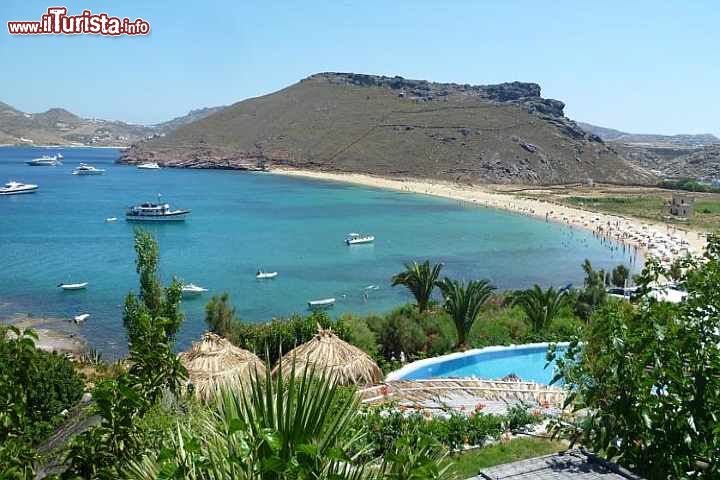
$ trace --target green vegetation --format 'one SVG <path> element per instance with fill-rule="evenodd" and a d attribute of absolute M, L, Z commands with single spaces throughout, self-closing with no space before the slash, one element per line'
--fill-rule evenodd
<path fill-rule="evenodd" d="M 47 437 L 62 420 L 62 412 L 73 407 L 79 400 L 83 392 L 84 385 L 80 377 L 75 371 L 71 362 L 63 356 L 42 351 L 35 347 L 36 334 L 30 330 L 21 331 L 14 327 L 0 328 L 0 466 L 8 469 L 8 476 L 18 478 L 30 478 L 34 471 L 28 466 L 37 457 L 32 447 Z"/>
<path fill-rule="evenodd" d="M 695 213 L 689 220 L 680 220 L 666 217 L 662 207 L 669 198 L 658 194 L 649 193 L 647 194 L 636 194 L 624 196 L 594 196 L 590 197 L 576 196 L 557 198 L 560 202 L 595 211 L 624 216 L 630 216 L 656 222 L 674 223 L 678 225 L 706 230 L 715 230 L 720 229 L 720 196 L 708 194 L 699 195 L 695 202 Z"/>
<path fill-rule="evenodd" d="M 681 179 L 677 180 L 665 180 L 661 182 L 660 187 L 675 190 L 681 190 L 693 192 L 714 193 L 720 193 L 720 188 L 705 183 L 701 183 L 693 179 Z"/>
<path fill-rule="evenodd" d="M 495 444 L 488 447 L 459 454 L 449 457 L 453 464 L 453 470 L 457 478 L 464 479 L 478 475 L 480 470 L 485 468 L 535 457 L 552 454 L 565 449 L 564 445 L 560 442 L 545 439 L 529 438 L 517 438 L 507 442 Z"/>
<path fill-rule="evenodd" d="M 608 302 L 593 313 L 588 327 L 571 345 L 565 355 L 549 354 L 550 358 L 557 356 L 561 372 L 558 377 L 570 391 L 569 401 L 574 411 L 581 412 L 576 422 L 557 422 L 556 432 L 583 443 L 595 451 L 619 462 L 648 479 L 685 478 L 717 478 L 720 474 L 720 432 L 717 415 L 720 410 L 720 296 L 720 237 L 712 236 L 704 259 L 685 259 L 678 283 L 688 291 L 688 300 L 678 304 L 661 303 L 646 299 L 635 305 L 622 302 Z M 649 262 L 637 281 L 645 293 L 650 285 L 671 274 L 655 262 Z"/>

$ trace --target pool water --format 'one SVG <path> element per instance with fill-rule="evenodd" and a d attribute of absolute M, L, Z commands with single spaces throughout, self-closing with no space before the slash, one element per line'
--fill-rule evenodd
<path fill-rule="evenodd" d="M 522 381 L 531 381 L 549 385 L 555 373 L 554 363 L 547 366 L 546 356 L 548 348 L 546 344 L 536 345 L 522 347 L 493 347 L 419 361 L 409 365 L 391 375 L 388 379 L 414 380 L 436 378 L 474 378 L 496 380 L 511 374 L 518 376 Z"/>

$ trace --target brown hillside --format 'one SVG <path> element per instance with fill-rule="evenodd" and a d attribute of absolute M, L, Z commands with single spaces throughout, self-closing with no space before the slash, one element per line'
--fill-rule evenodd
<path fill-rule="evenodd" d="M 584 181 L 589 178 L 609 183 L 647 183 L 655 180 L 651 174 L 626 162 L 594 135 L 585 132 L 563 115 L 563 102 L 541 98 L 539 85 L 518 82 L 487 86 L 443 84 L 389 77 L 349 74 L 324 73 L 315 75 L 276 93 L 240 102 L 158 138 L 138 143 L 126 152 L 122 161 L 130 163 L 152 160 L 171 166 L 203 168 L 246 168 L 284 166 L 306 169 L 439 179 L 466 182 L 523 183 L 566 183 Z"/>

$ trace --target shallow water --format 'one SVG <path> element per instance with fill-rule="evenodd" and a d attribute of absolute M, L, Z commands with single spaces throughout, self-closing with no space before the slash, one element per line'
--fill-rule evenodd
<path fill-rule="evenodd" d="M 590 232 L 515 214 L 460 204 L 456 201 L 329 182 L 238 171 L 164 169 L 153 172 L 114 164 L 118 150 L 81 148 L 51 149 L 0 147 L 0 183 L 12 180 L 41 185 L 38 194 L 0 198 L 0 317 L 20 312 L 68 318 L 84 311 L 92 316 L 79 330 L 94 346 L 111 356 L 125 352 L 125 339 L 120 317 L 125 294 L 137 287 L 131 225 L 123 220 L 125 206 L 154 199 L 159 192 L 173 206 L 193 210 L 187 221 L 179 224 L 147 224 L 161 245 L 161 273 L 166 280 L 174 276 L 210 289 L 203 297 L 183 302 L 187 318 L 177 340 L 182 349 L 203 332 L 203 306 L 211 294 L 228 291 L 242 319 L 255 322 L 304 311 L 310 299 L 337 297 L 333 314 L 383 312 L 410 299 L 404 288 L 390 288 L 390 276 L 402 269 L 403 262 L 425 258 L 446 263 L 443 273 L 460 279 L 489 278 L 501 289 L 527 287 L 535 283 L 558 286 L 582 283 L 581 262 L 587 257 L 600 269 L 631 262 L 630 252 L 594 237 Z M 23 162 L 31 158 L 62 151 L 65 164 L 57 167 L 29 167 Z M 347 247 L 342 241 L 347 232 L 367 232 L 376 235 L 375 244 Z M 69 174 L 82 161 L 108 170 L 104 176 L 77 177 Z M 59 282 L 91 282 L 86 291 L 64 292 L 56 287 Z M 258 268 L 280 272 L 275 280 L 259 281 L 254 278 Z M 117 222 L 105 223 L 106 217 L 119 217 Z"/>

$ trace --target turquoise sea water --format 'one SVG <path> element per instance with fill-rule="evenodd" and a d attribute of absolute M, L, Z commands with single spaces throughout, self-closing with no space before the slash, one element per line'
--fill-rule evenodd
<path fill-rule="evenodd" d="M 620 246 L 604 243 L 589 232 L 501 211 L 474 207 L 446 199 L 268 174 L 231 171 L 166 169 L 149 171 L 114 164 L 118 150 L 78 148 L 54 149 L 0 147 L 0 183 L 15 180 L 41 186 L 37 194 L 0 197 L 0 318 L 19 313 L 68 318 L 84 311 L 92 315 L 78 330 L 90 343 L 110 356 L 123 353 L 126 345 L 120 317 L 124 295 L 137 287 L 131 225 L 123 220 L 125 206 L 154 199 L 158 193 L 175 207 L 193 210 L 187 222 L 176 224 L 147 224 L 161 245 L 161 273 L 166 280 L 174 276 L 210 289 L 204 297 L 183 302 L 187 318 L 177 342 L 182 349 L 203 332 L 203 306 L 211 294 L 228 290 L 241 318 L 254 323 L 306 310 L 307 300 L 330 297 L 339 299 L 332 314 L 383 312 L 410 299 L 405 289 L 390 287 L 390 277 L 412 259 L 429 259 L 446 265 L 443 273 L 462 279 L 489 278 L 501 289 L 527 287 L 535 283 L 558 286 L 582 283 L 581 261 L 586 258 L 604 269 L 632 259 Z M 29 167 L 24 161 L 56 151 L 64 154 L 64 165 L 56 167 Z M 341 241 L 348 232 L 368 232 L 377 236 L 374 244 L 348 247 Z M 70 173 L 82 161 L 107 170 L 104 176 L 77 177 Z M 59 282 L 91 282 L 86 291 L 64 292 L 56 287 Z M 275 280 L 259 281 L 254 278 L 258 268 L 280 272 Z M 116 223 L 104 223 L 106 217 L 119 217 Z M 375 284 L 379 289 L 365 290 Z"/>

